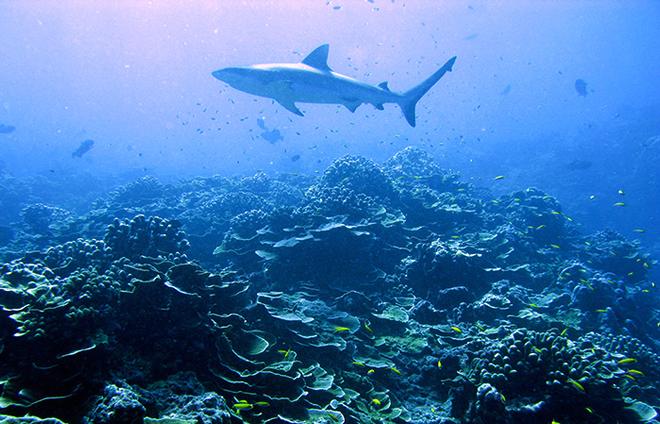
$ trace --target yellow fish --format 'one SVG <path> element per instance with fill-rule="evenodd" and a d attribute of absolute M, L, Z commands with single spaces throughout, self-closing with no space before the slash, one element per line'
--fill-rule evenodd
<path fill-rule="evenodd" d="M 560 245 L 556 244 L 550 244 L 551 247 L 555 249 L 561 249 Z"/>
<path fill-rule="evenodd" d="M 369 375 L 375 373 L 375 370 L 374 369 L 370 369 L 367 371 L 367 375 L 368 373 Z"/>
<path fill-rule="evenodd" d="M 269 402 L 263 401 L 258 401 L 254 403 L 254 405 L 259 406 L 265 407 L 270 406 Z"/>
<path fill-rule="evenodd" d="M 646 231 L 645 229 L 641 228 L 637 228 L 633 229 L 634 232 L 639 233 L 645 233 Z"/>
<path fill-rule="evenodd" d="M 617 202 L 613 204 L 613 206 L 620 207 L 626 206 L 625 205 L 625 203 L 623 202 Z"/>
<path fill-rule="evenodd" d="M 633 358 L 625 358 L 618 361 L 616 362 L 620 365 L 635 363 L 637 362 L 637 359 Z"/>
<path fill-rule="evenodd" d="M 365 322 L 363 325 L 364 325 L 365 330 L 369 332 L 369 333 L 373 333 L 373 329 L 369 326 L 369 324 Z"/>
<path fill-rule="evenodd" d="M 440 370 L 442 368 L 442 364 L 441 360 L 438 360 L 437 362 L 437 366 Z"/>
<path fill-rule="evenodd" d="M 457 333 L 462 333 L 462 331 L 459 327 L 455 326 L 451 326 L 450 328 Z"/>
<path fill-rule="evenodd" d="M 629 369 L 628 372 L 629 374 L 633 374 L 641 376 L 642 376 L 646 375 L 642 372 L 636 369 Z"/>
<path fill-rule="evenodd" d="M 253 408 L 253 405 L 248 403 L 236 403 L 232 406 L 238 411 L 243 410 L 249 410 Z"/>
<path fill-rule="evenodd" d="M 499 175 L 495 177 L 494 176 L 494 180 L 500 180 L 505 178 L 505 176 L 503 175 Z"/>
<path fill-rule="evenodd" d="M 349 327 L 341 326 L 336 326 L 334 330 L 335 333 L 351 331 Z"/>
<path fill-rule="evenodd" d="M 381 406 L 381 401 L 379 399 L 375 398 L 371 401 L 374 405 L 379 406 Z"/>
<path fill-rule="evenodd" d="M 402 375 L 401 371 L 394 367 L 390 367 L 391 372 L 392 371 L 398 375 Z"/>
<path fill-rule="evenodd" d="M 556 215 L 561 215 L 561 212 L 559 211 L 551 211 L 551 214 Z"/>
<path fill-rule="evenodd" d="M 573 380 L 574 379 L 570 379 L 567 381 L 580 391 L 585 393 L 585 389 L 583 385 L 577 381 Z"/>
<path fill-rule="evenodd" d="M 606 313 L 607 311 L 607 309 L 596 309 L 595 312 L 598 313 Z"/>

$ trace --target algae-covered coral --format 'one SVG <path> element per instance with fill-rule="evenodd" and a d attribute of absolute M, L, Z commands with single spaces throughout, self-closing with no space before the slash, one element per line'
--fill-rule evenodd
<path fill-rule="evenodd" d="M 0 280 L 0 410 L 4 420 L 88 422 L 209 423 L 231 422 L 358 423 L 404 422 L 545 423 L 652 422 L 658 405 L 658 293 L 646 274 L 656 264 L 636 243 L 610 231 L 585 235 L 552 196 L 532 188 L 495 198 L 439 167 L 426 152 L 408 147 L 381 165 L 360 157 L 348 156 L 336 160 L 319 178 L 257 175 L 245 178 L 200 178 L 169 185 L 147 177 L 115 190 L 82 215 L 38 204 L 23 209 L 25 222 L 6 244 Z"/>

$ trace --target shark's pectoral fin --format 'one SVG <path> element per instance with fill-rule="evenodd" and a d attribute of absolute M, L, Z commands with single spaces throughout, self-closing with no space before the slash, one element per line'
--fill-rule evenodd
<path fill-rule="evenodd" d="M 291 112 L 299 116 L 304 116 L 304 114 L 298 109 L 293 101 L 282 99 L 275 99 L 279 104 Z"/>
<path fill-rule="evenodd" d="M 384 110 L 384 106 L 381 102 L 381 104 L 374 104 L 374 107 L 378 110 Z"/>

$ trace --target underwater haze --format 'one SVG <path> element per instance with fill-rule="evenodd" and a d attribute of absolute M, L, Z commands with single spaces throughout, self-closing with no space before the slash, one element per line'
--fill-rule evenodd
<path fill-rule="evenodd" d="M 429 0 L 25 1 L 0 0 L 0 421 L 27 423 L 553 423 L 658 423 L 660 375 L 660 307 L 657 284 L 660 241 L 660 1 L 433 1 Z"/>

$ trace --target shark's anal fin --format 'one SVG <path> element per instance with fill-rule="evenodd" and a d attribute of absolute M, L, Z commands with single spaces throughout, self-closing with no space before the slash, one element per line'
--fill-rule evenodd
<path fill-rule="evenodd" d="M 329 44 L 325 44 L 318 47 L 302 60 L 302 63 L 311 67 L 324 71 L 331 72 L 331 68 L 327 64 L 329 49 Z"/>
<path fill-rule="evenodd" d="M 275 99 L 279 104 L 291 112 L 299 116 L 304 116 L 304 114 L 298 109 L 293 101 L 282 99 Z"/>

